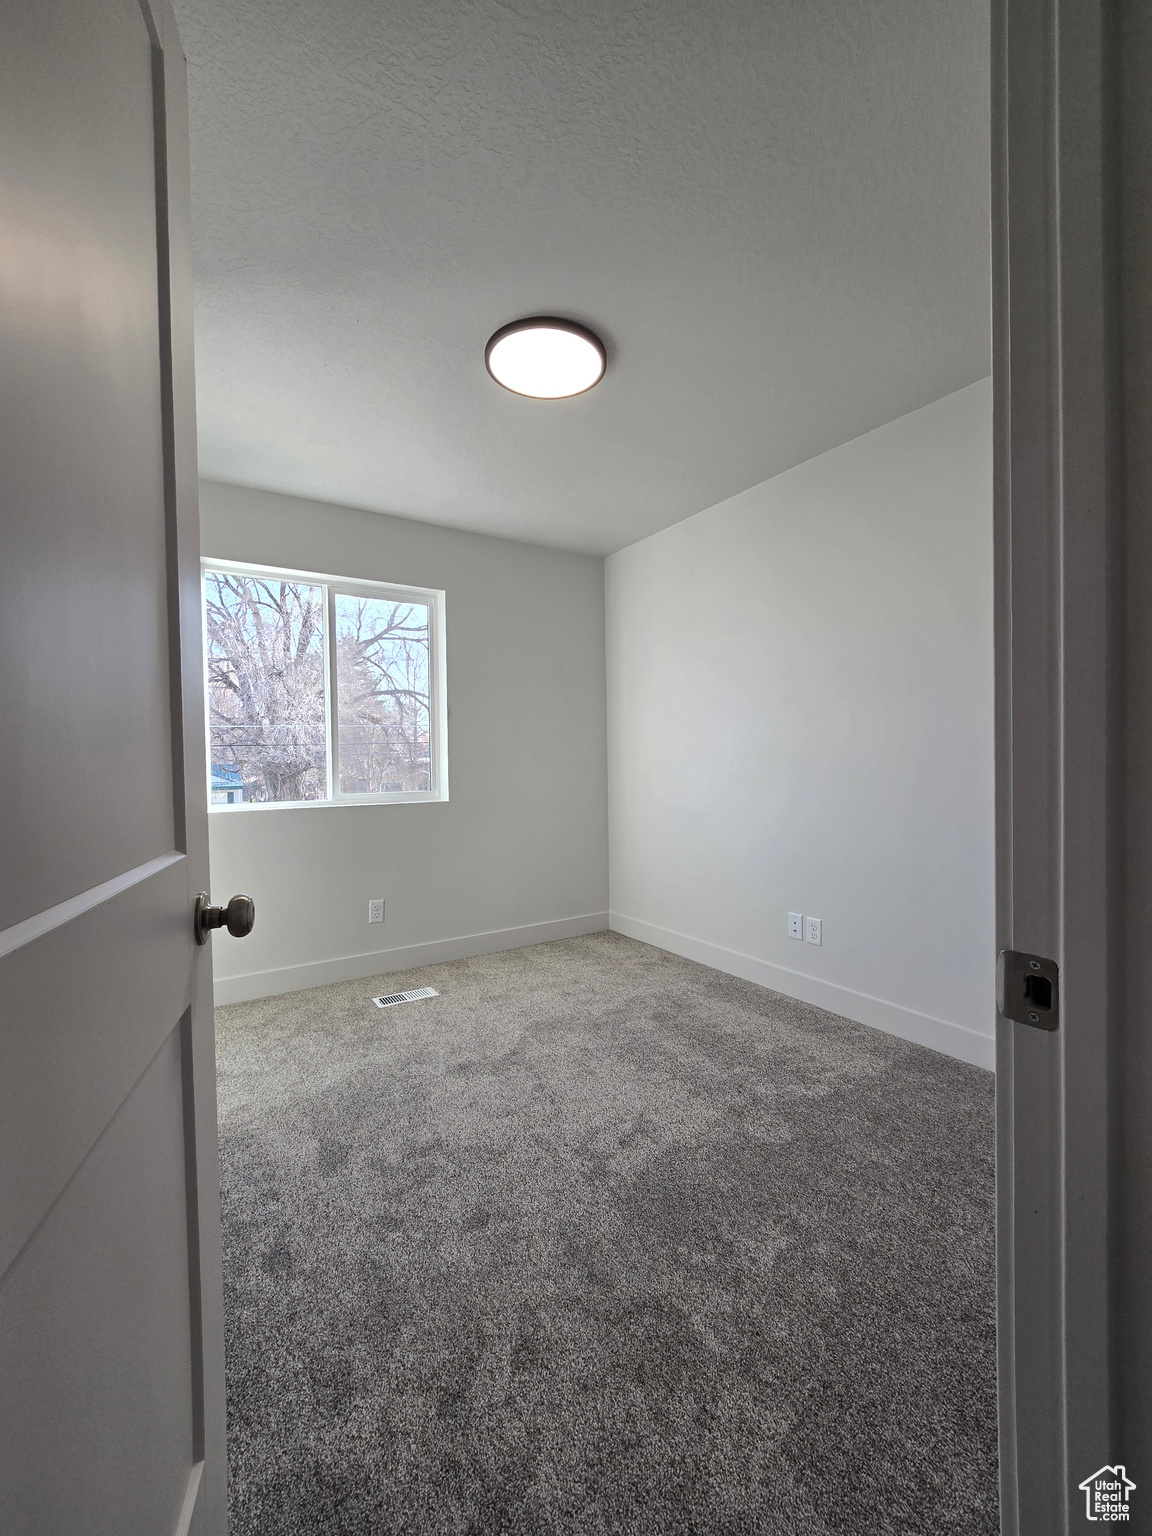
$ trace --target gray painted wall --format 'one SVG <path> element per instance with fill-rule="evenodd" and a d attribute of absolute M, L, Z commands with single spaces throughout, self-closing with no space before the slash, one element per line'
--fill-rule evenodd
<path fill-rule="evenodd" d="M 612 925 L 620 930 L 991 1068 L 994 1048 L 994 938 L 991 386 L 985 379 L 609 557 L 606 564 Z M 822 947 L 789 939 L 785 926 L 790 909 L 822 918 Z"/>
<path fill-rule="evenodd" d="M 244 889 L 255 897 L 258 916 L 254 933 L 242 942 L 214 936 L 217 1001 L 235 1000 L 601 928 L 607 924 L 607 837 L 603 567 L 601 559 L 238 487 L 201 482 L 202 547 L 205 555 L 446 590 L 450 800 L 440 803 L 243 810 L 210 817 L 212 885 L 217 900 Z M 367 926 L 367 900 L 382 896 L 386 902 L 385 927 Z"/>

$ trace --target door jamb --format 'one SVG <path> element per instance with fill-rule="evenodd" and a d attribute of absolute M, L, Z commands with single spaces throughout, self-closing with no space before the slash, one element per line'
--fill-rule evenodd
<path fill-rule="evenodd" d="M 1110 1459 L 1112 1428 L 1109 1278 L 1110 1039 L 1114 1009 L 1116 736 L 1115 279 L 1112 178 L 1115 157 L 1112 10 L 1104 0 L 992 0 L 994 477 L 997 697 L 997 947 L 1031 951 L 1057 960 L 1061 973 L 1061 1026 L 1051 1035 L 999 1018 L 997 1036 L 998 1347 L 1002 1530 L 1006 1536 L 1055 1536 L 1066 1531 L 1079 1506 L 1078 1482 Z"/>

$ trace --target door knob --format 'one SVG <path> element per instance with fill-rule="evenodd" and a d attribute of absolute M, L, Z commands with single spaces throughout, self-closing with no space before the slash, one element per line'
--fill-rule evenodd
<path fill-rule="evenodd" d="M 210 930 L 225 927 L 232 936 L 240 938 L 247 936 L 254 926 L 255 910 L 253 898 L 245 894 L 234 895 L 225 907 L 211 905 L 208 893 L 202 892 L 196 896 L 194 912 L 194 931 L 197 943 L 203 946 L 207 941 Z"/>

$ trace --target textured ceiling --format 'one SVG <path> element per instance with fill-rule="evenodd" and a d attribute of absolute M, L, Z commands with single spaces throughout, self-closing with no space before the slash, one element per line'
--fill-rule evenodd
<path fill-rule="evenodd" d="M 989 368 L 988 0 L 175 0 L 190 72 L 201 471 L 205 476 L 598 553 L 620 547 L 986 374 Z M 498 325 L 533 311 L 567 315 L 593 325 L 609 347 L 609 373 L 592 393 L 567 402 L 532 402 L 501 391 L 484 372 L 483 343 Z"/>

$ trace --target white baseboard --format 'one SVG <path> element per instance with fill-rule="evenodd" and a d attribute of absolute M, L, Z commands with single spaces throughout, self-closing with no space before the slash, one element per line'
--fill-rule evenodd
<path fill-rule="evenodd" d="M 995 1069 L 995 1037 L 802 973 L 612 911 L 607 925 L 614 931 L 757 984 L 847 1018 L 991 1071 Z"/>
<path fill-rule="evenodd" d="M 609 927 L 607 912 L 569 918 L 307 963 L 235 976 L 214 979 L 214 1000 L 218 1005 L 264 998 L 289 992 L 381 974 L 405 970 L 601 931 Z"/>

